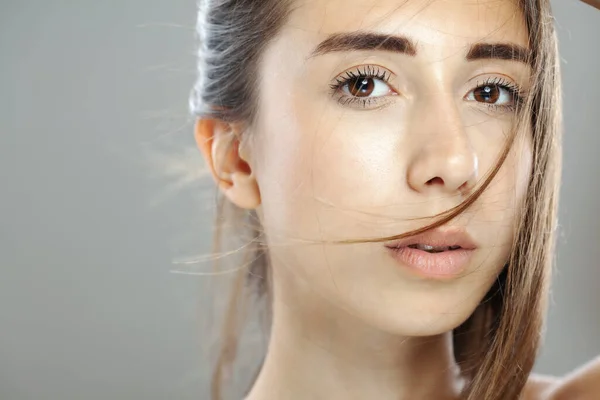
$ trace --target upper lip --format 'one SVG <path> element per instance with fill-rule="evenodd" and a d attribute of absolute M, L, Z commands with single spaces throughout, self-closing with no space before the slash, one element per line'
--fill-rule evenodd
<path fill-rule="evenodd" d="M 444 230 L 437 228 L 418 235 L 412 236 L 392 242 L 386 243 L 386 247 L 393 249 L 405 247 L 418 244 L 427 245 L 437 247 L 444 247 L 459 246 L 464 249 L 471 250 L 477 248 L 477 246 L 473 240 L 464 229 L 446 229 Z"/>

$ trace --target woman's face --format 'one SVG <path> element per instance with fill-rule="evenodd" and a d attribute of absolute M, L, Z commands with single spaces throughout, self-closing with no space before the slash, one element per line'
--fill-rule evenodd
<path fill-rule="evenodd" d="M 398 334 L 421 336 L 441 333 L 459 326 L 474 310 L 507 262 L 519 204 L 526 190 L 531 164 L 531 145 L 528 131 L 520 133 L 496 179 L 470 209 L 437 231 L 438 236 L 400 243 L 335 244 L 330 241 L 378 238 L 402 234 L 432 222 L 430 218 L 459 204 L 478 186 L 497 162 L 516 119 L 515 108 L 528 88 L 531 70 L 521 57 L 527 54 L 528 38 L 523 17 L 515 1 L 455 0 L 313 0 L 298 3 L 286 24 L 266 50 L 260 68 L 258 117 L 248 133 L 248 154 L 261 194 L 260 216 L 266 233 L 278 284 L 296 297 L 329 303 L 378 328 Z M 433 253 L 427 245 L 445 246 L 442 253 Z"/>

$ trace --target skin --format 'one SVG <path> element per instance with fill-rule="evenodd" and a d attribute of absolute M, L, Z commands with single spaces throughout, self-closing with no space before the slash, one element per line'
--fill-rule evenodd
<path fill-rule="evenodd" d="M 473 207 L 450 223 L 449 227 L 465 229 L 478 246 L 464 272 L 451 279 L 425 279 L 397 263 L 381 242 L 341 245 L 333 241 L 387 237 L 416 229 L 432 221 L 428 219 L 462 202 L 496 162 L 517 117 L 506 90 L 494 107 L 477 99 L 473 91 L 486 82 L 502 82 L 526 93 L 531 72 L 527 64 L 513 60 L 466 60 L 469 48 L 478 42 L 506 43 L 527 47 L 527 31 L 518 8 L 510 1 L 439 0 L 426 6 L 423 0 L 410 0 L 399 6 L 397 0 L 316 0 L 299 3 L 286 25 L 265 51 L 260 70 L 258 116 L 252 125 L 204 119 L 197 122 L 196 139 L 221 189 L 234 204 L 257 211 L 265 231 L 272 263 L 274 286 L 274 317 L 268 353 L 262 371 L 247 400 L 293 399 L 456 399 L 463 383 L 452 355 L 451 332 L 471 315 L 500 272 L 509 254 L 519 205 L 523 198 L 531 168 L 530 132 L 520 132 L 498 176 Z M 316 46 L 331 35 L 359 30 L 410 37 L 416 45 L 416 55 L 377 50 L 336 52 L 314 56 Z M 563 398 L 566 389 L 586 393 L 599 367 L 592 364 L 564 381 L 533 377 L 525 390 L 525 399 Z M 370 106 L 348 102 L 351 85 L 334 90 L 329 87 L 347 71 L 357 74 L 368 67 L 390 75 L 389 83 L 380 79 Z"/>

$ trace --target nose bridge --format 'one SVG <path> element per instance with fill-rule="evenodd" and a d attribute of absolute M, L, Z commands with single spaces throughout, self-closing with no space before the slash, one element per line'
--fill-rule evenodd
<path fill-rule="evenodd" d="M 418 106 L 419 110 L 414 110 L 416 115 L 413 131 L 416 143 L 414 147 L 415 151 L 408 167 L 408 185 L 416 191 L 424 191 L 437 190 L 451 193 L 471 188 L 477 179 L 478 167 L 478 159 L 468 135 L 461 111 L 460 106 L 450 92 L 442 92 L 438 91 L 439 95 L 432 95 L 424 97 Z"/>

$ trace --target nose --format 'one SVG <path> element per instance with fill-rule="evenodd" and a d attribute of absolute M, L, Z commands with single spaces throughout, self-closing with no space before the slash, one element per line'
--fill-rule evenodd
<path fill-rule="evenodd" d="M 407 169 L 407 178 L 408 184 L 412 190 L 422 193 L 464 194 L 473 188 L 478 178 L 478 157 L 467 134 L 463 121 L 455 104 L 447 104 L 435 110 L 428 106 L 428 115 L 415 120 L 425 121 L 419 124 L 418 132 L 414 152 Z"/>

